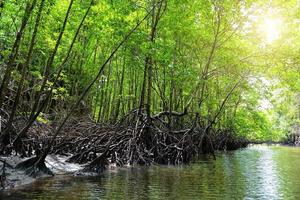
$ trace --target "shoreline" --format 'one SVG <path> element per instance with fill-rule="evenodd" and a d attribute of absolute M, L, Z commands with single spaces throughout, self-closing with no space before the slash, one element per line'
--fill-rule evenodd
<path fill-rule="evenodd" d="M 19 163 L 29 158 L 23 158 L 23 159 L 18 156 L 0 156 L 0 160 L 4 161 L 5 160 L 7 164 L 5 168 L 5 179 L 4 181 L 5 185 L 0 190 L 1 191 L 14 190 L 32 183 L 42 178 L 50 178 L 56 176 L 94 176 L 98 174 L 90 172 L 82 172 L 85 166 L 78 164 L 66 162 L 72 155 L 66 156 L 58 155 L 54 155 L 52 154 L 47 156 L 45 164 L 52 171 L 54 175 L 53 176 L 46 174 L 40 174 L 36 177 L 32 177 L 26 174 L 24 170 L 15 169 L 14 167 Z M 246 148 L 256 145 L 262 145 L 271 146 L 275 145 L 277 146 L 296 147 L 300 147 L 300 146 L 279 142 L 262 142 L 258 143 L 257 142 L 253 143 L 249 143 Z M 108 165 L 108 171 L 111 167 L 113 169 L 117 167 L 113 164 Z M 0 169 L 3 169 L 3 164 L 4 163 L 0 162 Z"/>
<path fill-rule="evenodd" d="M 5 162 L 4 177 L 3 174 L 3 162 L 0 163 L 1 175 L 2 179 L 1 180 L 1 191 L 5 190 L 16 189 L 22 186 L 30 184 L 41 178 L 51 177 L 59 175 L 68 175 L 75 174 L 79 171 L 83 169 L 83 165 L 65 162 L 71 156 L 66 156 L 54 155 L 52 154 L 47 156 L 45 164 L 52 171 L 54 175 L 53 176 L 46 174 L 40 174 L 36 177 L 32 177 L 27 174 L 25 170 L 16 169 L 15 166 L 19 163 L 29 158 L 22 159 L 18 156 L 1 156 L 0 159 Z"/>

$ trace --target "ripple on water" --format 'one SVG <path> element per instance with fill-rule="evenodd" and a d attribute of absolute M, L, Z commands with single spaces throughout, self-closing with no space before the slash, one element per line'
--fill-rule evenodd
<path fill-rule="evenodd" d="M 208 159 L 202 160 L 189 165 L 177 166 L 161 166 L 126 168 L 121 168 L 114 172 L 108 171 L 98 177 L 72 177 L 60 176 L 53 178 L 42 179 L 32 184 L 16 190 L 0 193 L 0 199 L 10 200 L 15 199 L 25 200 L 28 199 L 36 200 L 41 199 L 70 199 L 74 200 L 81 199 L 189 199 L 300 199 L 300 148 L 285 147 L 279 146 L 252 146 L 248 148 L 232 152 L 218 154 L 216 161 Z"/>

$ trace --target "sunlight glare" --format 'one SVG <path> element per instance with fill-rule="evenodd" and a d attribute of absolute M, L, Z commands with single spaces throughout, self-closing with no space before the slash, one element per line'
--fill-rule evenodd
<path fill-rule="evenodd" d="M 281 34 L 280 28 L 282 24 L 282 21 L 279 19 L 265 18 L 267 19 L 264 19 L 262 24 L 261 25 L 260 29 L 264 36 L 267 43 L 270 43 L 276 40 L 280 37 L 280 32 Z"/>

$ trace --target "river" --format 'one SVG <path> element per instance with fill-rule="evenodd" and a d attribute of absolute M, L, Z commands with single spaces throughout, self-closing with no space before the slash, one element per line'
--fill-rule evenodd
<path fill-rule="evenodd" d="M 136 199 L 140 200 L 157 199 L 176 199 L 180 200 L 185 199 L 189 200 L 196 199 L 300 199 L 300 148 L 280 146 L 267 146 L 255 145 L 248 148 L 226 153 L 218 153 L 216 160 L 207 158 L 203 158 L 189 165 L 175 166 L 161 166 L 122 168 L 107 171 L 102 175 L 98 177 L 83 177 L 59 176 L 52 178 L 41 179 L 29 185 L 16 189 L 0 193 L 0 199 L 7 200 L 19 199 L 24 200 L 53 199 L 57 200 L 62 199 L 70 200 L 85 199 Z"/>

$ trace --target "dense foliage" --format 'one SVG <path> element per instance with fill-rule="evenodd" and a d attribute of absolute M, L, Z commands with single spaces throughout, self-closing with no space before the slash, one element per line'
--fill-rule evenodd
<path fill-rule="evenodd" d="M 229 129 L 236 134 L 255 140 L 278 140 L 284 138 L 299 122 L 298 116 L 299 66 L 299 26 L 299 4 L 296 0 L 282 1 L 214 0 L 113 0 L 93 0 L 89 1 L 75 0 L 0 0 L 0 106 L 9 113 L 11 123 L 22 115 L 28 119 L 24 126 L 29 128 L 36 119 L 48 124 L 52 119 L 56 121 L 64 117 L 71 108 L 74 116 L 88 115 L 97 122 L 113 124 L 134 109 L 144 110 L 150 117 L 162 111 L 177 112 L 188 112 L 190 116 L 199 113 L 199 119 L 205 124 L 211 123 L 221 129 Z M 281 22 L 275 20 L 278 30 L 272 30 L 264 21 L 279 17 Z M 98 72 L 103 67 L 99 77 L 87 92 L 83 99 L 79 99 Z M 107 59 L 123 39 L 124 41 L 112 57 Z"/>

